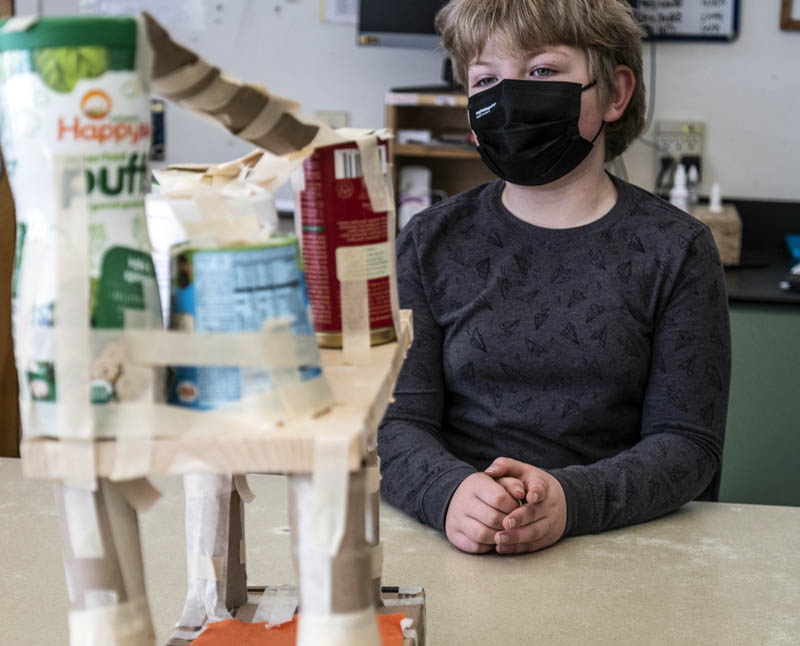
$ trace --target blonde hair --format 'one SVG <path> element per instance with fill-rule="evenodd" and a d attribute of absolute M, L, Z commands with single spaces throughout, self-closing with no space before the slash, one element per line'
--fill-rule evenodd
<path fill-rule="evenodd" d="M 479 57 L 487 42 L 495 42 L 508 51 L 534 51 L 546 45 L 567 45 L 586 51 L 591 81 L 596 79 L 601 105 L 608 105 L 613 94 L 616 66 L 625 64 L 634 72 L 635 86 L 632 98 L 624 114 L 616 121 L 606 125 L 606 158 L 611 159 L 623 153 L 641 133 L 644 125 L 646 104 L 643 74 L 641 39 L 644 33 L 634 17 L 631 6 L 623 0 L 451 0 L 436 16 L 436 28 L 442 34 L 444 48 L 452 57 L 455 79 L 466 86 L 468 66 Z"/>

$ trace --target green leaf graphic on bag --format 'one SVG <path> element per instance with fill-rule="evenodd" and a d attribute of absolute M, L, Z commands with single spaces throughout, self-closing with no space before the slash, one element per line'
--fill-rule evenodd
<path fill-rule="evenodd" d="M 85 47 L 57 47 L 34 50 L 33 55 L 34 67 L 44 83 L 56 92 L 67 93 L 71 92 L 79 80 L 97 78 L 109 69 L 109 62 L 107 48 L 95 46 Z"/>

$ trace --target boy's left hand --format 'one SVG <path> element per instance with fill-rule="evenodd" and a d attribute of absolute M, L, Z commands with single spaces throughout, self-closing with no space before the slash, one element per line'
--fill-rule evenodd
<path fill-rule="evenodd" d="M 566 525 L 566 502 L 563 490 L 558 480 L 544 470 L 522 462 L 508 458 L 498 458 L 486 469 L 485 473 L 495 479 L 511 477 L 519 479 L 525 486 L 527 492 L 525 502 L 519 509 L 509 513 L 503 522 L 504 530 L 496 533 L 497 553 L 508 554 L 536 551 L 556 543 L 563 535 Z"/>

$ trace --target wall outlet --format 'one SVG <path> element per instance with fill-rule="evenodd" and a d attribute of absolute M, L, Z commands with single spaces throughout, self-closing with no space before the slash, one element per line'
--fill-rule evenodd
<path fill-rule="evenodd" d="M 670 156 L 678 160 L 685 155 L 701 157 L 704 153 L 704 135 L 705 127 L 703 122 L 697 121 L 659 121 L 656 125 L 656 142 L 658 146 L 658 157 Z"/>
<path fill-rule="evenodd" d="M 350 124 L 350 113 L 346 111 L 324 110 L 318 110 L 314 112 L 317 119 L 334 129 L 348 127 Z"/>

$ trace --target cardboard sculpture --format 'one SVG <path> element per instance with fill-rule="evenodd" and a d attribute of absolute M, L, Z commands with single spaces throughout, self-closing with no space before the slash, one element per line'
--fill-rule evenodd
<path fill-rule="evenodd" d="M 20 398 L 26 436 L 22 449 L 26 476 L 56 480 L 70 605 L 70 644 L 141 645 L 155 643 L 144 582 L 136 512 L 154 503 L 157 495 L 144 478 L 152 474 L 186 474 L 188 591 L 184 610 L 169 644 L 192 643 L 207 622 L 230 618 L 277 623 L 291 619 L 298 604 L 297 644 L 378 646 L 376 614 L 404 613 L 403 644 L 424 644 L 424 595 L 419 588 L 380 589 L 382 554 L 378 531 L 379 475 L 375 450 L 376 432 L 412 337 L 410 314 L 398 312 L 393 274 L 392 313 L 398 342 L 365 352 L 317 350 L 313 335 L 300 333 L 284 318 L 266 318 L 261 329 L 241 331 L 162 330 L 155 272 L 149 262 L 129 253 L 119 278 L 138 284 L 134 306 L 117 303 L 105 326 L 87 315 L 108 286 L 105 263 L 95 276 L 87 271 L 87 255 L 100 243 L 90 237 L 96 222 L 83 197 L 111 175 L 88 167 L 93 151 L 53 155 L 53 201 L 47 207 L 54 230 L 32 222 L 20 258 L 16 336 L 20 374 L 29 376 L 31 360 L 43 364 L 42 375 L 22 379 Z M 248 197 L 230 192 L 231 182 L 262 191 L 284 180 L 317 146 L 354 140 L 364 163 L 363 186 L 375 210 L 385 209 L 390 243 L 395 232 L 390 174 L 374 164 L 377 136 L 365 131 L 334 131 L 301 116 L 295 103 L 229 77 L 176 43 L 147 15 L 139 25 L 135 63 L 119 97 L 92 91 L 90 87 L 112 77 L 100 47 L 114 47 L 114 33 L 131 39 L 131 26 L 120 20 L 104 31 L 93 26 L 75 78 L 62 73 L 69 62 L 35 59 L 36 72 L 60 91 L 66 104 L 75 96 L 92 127 L 86 131 L 77 114 L 73 133 L 142 138 L 146 130 L 103 124 L 111 108 L 143 96 L 149 78 L 157 92 L 219 123 L 260 148 L 256 163 L 241 162 L 234 180 L 219 168 L 204 170 L 193 186 L 164 190 L 167 201 L 187 189 L 194 213 L 172 213 L 186 235 L 249 242 L 265 233 Z M 289 473 L 293 550 L 299 586 L 296 592 L 286 588 L 247 588 L 244 557 L 244 504 L 251 496 L 244 475 L 253 472 Z M 320 378 L 295 380 L 203 410 L 168 405 L 162 398 L 165 368 L 180 365 L 261 369 L 275 375 L 321 366 Z M 11 40 L 65 25 L 42 20 L 7 22 L 0 28 Z M 49 309 L 40 307 L 40 293 L 50 274 L 33 261 L 53 246 L 56 272 Z M 119 174 L 134 186 L 135 158 Z M 370 333 L 344 329 L 344 338 Z M 349 275 L 366 277 L 367 269 Z"/>

